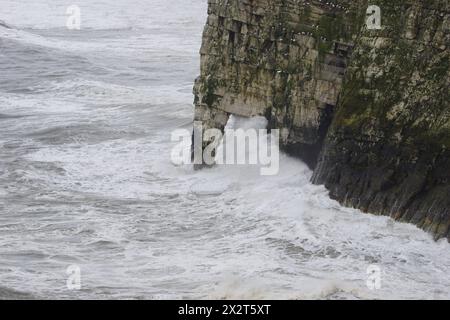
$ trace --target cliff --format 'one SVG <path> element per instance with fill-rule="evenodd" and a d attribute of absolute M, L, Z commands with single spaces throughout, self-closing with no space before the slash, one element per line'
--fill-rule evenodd
<path fill-rule="evenodd" d="M 449 100 L 450 4 L 447 0 L 371 1 L 370 5 L 378 5 L 382 11 L 382 30 L 368 30 L 365 23 L 368 2 L 364 0 L 307 1 L 297 0 L 210 0 L 201 53 L 201 74 L 195 85 L 195 120 L 203 122 L 204 126 L 223 129 L 230 114 L 245 116 L 263 115 L 269 120 L 270 128 L 281 128 L 283 149 L 303 159 L 314 170 L 313 183 L 324 184 L 330 191 L 330 196 L 343 204 L 376 214 L 388 215 L 399 220 L 411 222 L 441 238 L 450 236 L 450 115 Z"/>

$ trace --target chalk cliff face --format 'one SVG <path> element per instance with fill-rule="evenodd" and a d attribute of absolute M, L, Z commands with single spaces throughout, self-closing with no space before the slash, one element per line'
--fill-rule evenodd
<path fill-rule="evenodd" d="M 377 0 L 369 3 L 381 7 L 382 30 L 367 30 L 365 23 L 368 1 L 362 0 L 309 1 L 295 0 L 209 0 L 208 19 L 204 32 L 201 53 L 201 74 L 195 85 L 195 120 L 203 122 L 205 128 L 211 127 L 223 129 L 230 114 L 245 116 L 263 115 L 267 117 L 271 128 L 281 129 L 283 149 L 303 159 L 314 170 L 313 182 L 325 185 L 330 191 L 330 195 L 345 205 L 411 222 L 435 234 L 437 238 L 446 237 L 450 239 L 450 111 L 449 102 L 450 3 L 446 0 Z"/>
<path fill-rule="evenodd" d="M 307 1 L 289 1 L 238 0 L 234 1 L 209 1 L 209 14 L 204 33 L 201 51 L 201 75 L 195 86 L 196 102 L 196 120 L 204 121 L 207 126 L 218 128 L 224 127 L 229 113 L 245 116 L 263 115 L 267 117 L 272 128 L 282 129 L 282 144 L 288 151 L 300 155 L 312 168 L 315 164 L 342 86 L 343 77 L 352 49 L 352 41 L 360 28 L 358 20 L 365 15 L 365 9 L 353 1 L 342 1 L 334 6 L 322 4 L 312 5 Z M 357 13 L 362 17 L 355 17 Z"/>

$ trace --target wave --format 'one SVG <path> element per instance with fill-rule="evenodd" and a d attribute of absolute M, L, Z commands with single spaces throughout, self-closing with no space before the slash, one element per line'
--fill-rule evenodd
<path fill-rule="evenodd" d="M 5 24 L 3 26 L 0 22 L 0 31 L 0 39 L 13 40 L 21 43 L 54 49 L 63 50 L 72 52 L 81 51 L 94 51 L 100 49 L 105 46 L 91 42 L 71 41 L 48 38 L 34 33 L 29 31 L 12 28 Z"/>
<path fill-rule="evenodd" d="M 36 297 L 28 293 L 19 291 L 5 287 L 0 287 L 0 300 L 32 300 L 37 299 Z"/>
<path fill-rule="evenodd" d="M 0 27 L 2 27 L 8 29 L 12 29 L 12 27 L 10 26 L 5 22 L 1 20 L 0 21 Z"/>
<path fill-rule="evenodd" d="M 234 300 L 268 300 L 272 299 L 293 300 L 352 300 L 373 299 L 374 297 L 368 289 L 363 289 L 354 284 L 349 281 L 344 281 L 329 279 L 305 278 L 291 281 L 297 283 L 302 289 L 301 291 L 295 290 L 289 283 L 285 283 L 282 279 L 280 285 L 283 289 L 273 290 L 272 285 L 256 279 L 243 279 L 234 275 L 226 275 L 223 279 L 219 280 L 215 287 L 207 297 L 209 299 Z"/>

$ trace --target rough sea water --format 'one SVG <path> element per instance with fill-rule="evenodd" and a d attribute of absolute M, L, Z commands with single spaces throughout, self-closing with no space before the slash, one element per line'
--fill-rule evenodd
<path fill-rule="evenodd" d="M 263 177 L 257 167 L 223 166 L 196 172 L 189 166 L 174 166 L 171 162 L 171 131 L 191 127 L 193 115 L 192 83 L 199 72 L 199 51 L 203 26 L 206 20 L 206 0 L 78 0 L 81 11 L 81 30 L 67 30 L 67 0 L 0 0 L 0 64 L 0 298 L 114 299 L 217 298 L 282 299 L 339 299 L 450 298 L 450 247 L 446 241 L 434 242 L 431 236 L 410 225 L 344 208 L 329 198 L 324 187 L 310 185 L 311 172 L 301 161 L 282 155 L 279 175 Z M 81 269 L 81 290 L 68 290 L 66 269 L 73 264 Z M 377 289 L 367 285 L 369 266 L 381 269 L 381 288 Z"/>

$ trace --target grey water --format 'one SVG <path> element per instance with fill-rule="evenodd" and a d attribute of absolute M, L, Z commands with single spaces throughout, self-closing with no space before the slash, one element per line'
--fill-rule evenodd
<path fill-rule="evenodd" d="M 193 110 L 192 85 L 199 72 L 199 52 L 203 26 L 206 20 L 206 0 L 78 1 L 81 11 L 81 30 L 66 29 L 66 2 L 61 0 L 27 1 L 0 0 L 0 67 L 0 299 L 176 299 L 187 298 L 306 299 L 365 299 L 394 298 L 450 299 L 450 251 L 447 241 L 434 242 L 430 236 L 413 226 L 394 222 L 388 218 L 366 215 L 354 209 L 344 208 L 329 198 L 324 187 L 310 184 L 311 171 L 300 161 L 282 154 L 279 176 L 261 177 L 258 169 L 247 167 L 218 167 L 198 172 L 171 164 L 171 131 L 192 126 Z M 68 266 L 79 266 L 82 287 L 76 291 L 67 286 Z M 381 273 L 381 287 L 374 290 L 368 284 L 370 266 L 379 266 Z"/>

